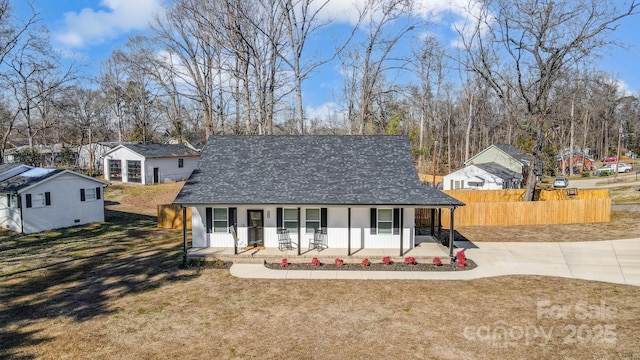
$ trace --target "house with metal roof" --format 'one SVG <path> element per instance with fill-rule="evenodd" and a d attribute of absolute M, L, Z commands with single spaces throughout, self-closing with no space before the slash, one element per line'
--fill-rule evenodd
<path fill-rule="evenodd" d="M 109 183 L 69 170 L 42 168 L 19 165 L 12 168 L 13 173 L 8 176 L 0 176 L 0 227 L 21 233 L 34 233 L 48 230 L 104 221 L 104 210 L 103 187 Z M 0 170 L 0 174 L 5 175 L 9 172 Z"/>
<path fill-rule="evenodd" d="M 200 153 L 197 151 L 182 144 L 121 144 L 106 152 L 103 156 L 103 162 L 105 178 L 112 182 L 120 182 L 144 184 L 153 184 L 186 180 L 197 166 Z"/>
<path fill-rule="evenodd" d="M 452 212 L 464 203 L 420 182 L 414 165 L 409 141 L 406 136 L 327 136 L 211 136 L 202 152 L 198 167 L 187 181 L 173 202 L 183 207 L 183 215 L 189 207 L 192 211 L 192 244 L 193 248 L 261 246 L 268 248 L 281 248 L 283 236 L 291 241 L 285 244 L 297 248 L 298 252 L 318 246 L 345 249 L 345 255 L 351 255 L 352 249 L 371 248 L 397 248 L 401 254 L 415 246 L 415 208 L 448 209 Z"/>
<path fill-rule="evenodd" d="M 444 176 L 443 181 L 443 190 L 449 190 L 466 189 L 489 190 L 512 189 L 520 189 L 523 178 L 522 174 L 507 168 L 495 162 L 472 164 Z"/>

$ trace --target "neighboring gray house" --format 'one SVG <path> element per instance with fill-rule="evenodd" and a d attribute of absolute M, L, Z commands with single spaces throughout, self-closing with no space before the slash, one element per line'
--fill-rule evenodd
<path fill-rule="evenodd" d="M 512 145 L 508 144 L 494 144 L 483 150 L 465 162 L 464 165 L 488 163 L 494 162 L 520 174 L 524 175 L 531 161 L 531 155 L 526 153 Z"/>
<path fill-rule="evenodd" d="M 181 144 L 121 144 L 105 153 L 103 159 L 104 175 L 107 180 L 144 184 L 152 184 L 185 180 L 189 177 L 198 164 L 199 152 Z"/>
<path fill-rule="evenodd" d="M 398 248 L 401 252 L 415 247 L 415 208 L 449 209 L 452 213 L 462 202 L 420 182 L 413 162 L 409 140 L 406 136 L 211 136 L 203 150 L 199 165 L 175 199 L 174 204 L 192 208 L 192 244 L 193 248 L 243 246 L 258 243 L 268 247 L 279 247 L 278 231 L 286 230 L 297 245 L 299 254 L 302 248 L 307 248 L 317 229 L 326 234 L 328 247 L 349 249 L 354 248 Z"/>
<path fill-rule="evenodd" d="M 517 189 L 521 187 L 522 181 L 522 174 L 513 171 L 495 162 L 472 164 L 449 174 L 443 177 L 443 190 L 471 189 L 493 190 L 506 189 Z"/>
<path fill-rule="evenodd" d="M 101 190 L 109 183 L 68 170 L 39 168 L 21 165 L 7 171 L 0 168 L 0 226 L 13 231 L 26 234 L 44 231 L 53 229 L 104 221 L 104 201 Z M 5 176 L 8 172 L 16 169 L 20 169 L 9 176 Z"/>

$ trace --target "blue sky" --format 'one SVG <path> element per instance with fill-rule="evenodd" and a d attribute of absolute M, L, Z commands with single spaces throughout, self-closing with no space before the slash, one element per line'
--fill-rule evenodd
<path fill-rule="evenodd" d="M 95 73 L 101 61 L 106 60 L 112 51 L 124 44 L 128 36 L 144 30 L 155 12 L 161 10 L 164 0 L 32 0 L 40 19 L 51 31 L 52 46 L 67 57 L 77 59 L 88 64 L 87 71 Z M 607 72 L 624 86 L 626 90 L 637 94 L 640 89 L 640 45 L 637 39 L 640 32 L 640 15 L 623 20 L 615 33 L 615 39 L 629 45 L 628 49 L 612 48 L 604 58 L 599 61 L 598 68 Z M 326 112 L 326 104 L 341 96 L 342 81 L 337 63 L 333 62 L 323 67 L 306 84 L 305 103 L 311 107 L 310 112 Z M 468 0 L 416 0 L 421 9 L 415 14 L 429 19 L 433 24 L 428 31 L 446 42 L 454 41 L 450 22 L 461 19 L 457 15 Z M 355 15 L 351 8 L 354 0 L 331 0 L 326 12 L 343 24 L 352 22 Z M 11 0 L 19 14 L 25 11 L 24 0 Z M 332 31 L 338 31 L 345 26 L 333 25 L 323 30 L 328 34 Z"/>

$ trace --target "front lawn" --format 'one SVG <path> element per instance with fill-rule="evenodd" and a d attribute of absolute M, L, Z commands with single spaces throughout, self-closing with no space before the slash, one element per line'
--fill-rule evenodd
<path fill-rule="evenodd" d="M 640 356 L 637 345 L 640 341 L 640 287 L 537 276 L 514 276 L 465 281 L 400 281 L 282 280 L 239 279 L 230 276 L 228 270 L 181 268 L 181 231 L 158 229 L 150 215 L 123 212 L 127 186 L 122 195 L 105 194 L 105 198 L 121 206 L 108 214 L 109 223 L 25 236 L 0 231 L 0 358 L 90 359 L 223 358 L 363 359 L 370 358 L 458 359 L 463 358 L 632 358 Z"/>

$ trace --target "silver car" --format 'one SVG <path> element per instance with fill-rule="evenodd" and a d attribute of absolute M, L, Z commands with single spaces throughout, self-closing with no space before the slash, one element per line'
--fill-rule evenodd
<path fill-rule="evenodd" d="M 567 178 L 561 177 L 555 178 L 553 185 L 554 188 L 564 188 L 568 187 L 569 182 Z"/>

